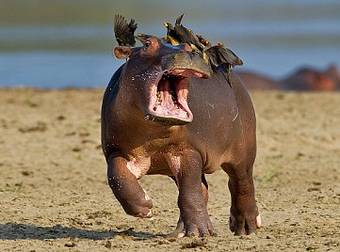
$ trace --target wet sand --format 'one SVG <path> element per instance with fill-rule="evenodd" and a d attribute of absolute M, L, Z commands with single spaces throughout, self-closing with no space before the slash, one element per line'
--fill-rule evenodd
<path fill-rule="evenodd" d="M 176 187 L 170 179 L 160 176 L 146 176 L 141 181 L 154 203 L 154 217 L 150 219 L 138 219 L 127 216 L 113 196 L 106 182 L 106 167 L 100 146 L 100 109 L 103 90 L 61 90 L 53 91 L 26 89 L 0 89 L 0 251 L 177 251 L 181 249 L 189 251 L 277 251 L 281 250 L 296 251 L 340 251 L 340 93 L 310 93 L 258 92 L 252 93 L 258 119 L 258 155 L 255 168 L 255 177 L 258 204 L 263 220 L 263 227 L 254 235 L 243 237 L 234 237 L 227 227 L 230 202 L 230 196 L 227 190 L 227 175 L 221 171 L 207 177 L 210 192 L 209 213 L 219 236 L 202 239 L 192 238 L 166 239 L 161 236 L 174 229 L 178 216 L 178 209 L 176 205 Z"/>

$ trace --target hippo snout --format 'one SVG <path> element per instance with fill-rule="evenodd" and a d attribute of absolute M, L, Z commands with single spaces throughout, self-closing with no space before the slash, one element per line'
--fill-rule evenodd
<path fill-rule="evenodd" d="M 192 52 L 182 51 L 183 52 L 169 54 L 163 57 L 161 63 L 162 69 L 166 72 L 171 72 L 171 70 L 176 69 L 189 69 L 196 72 L 197 73 L 201 73 L 192 77 L 206 78 L 209 78 L 211 75 L 211 69 L 209 65 L 205 63 L 201 56 L 196 53 Z"/>

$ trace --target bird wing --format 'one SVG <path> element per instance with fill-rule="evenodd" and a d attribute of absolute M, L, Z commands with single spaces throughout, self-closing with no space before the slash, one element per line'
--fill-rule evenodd
<path fill-rule="evenodd" d="M 221 60 L 222 61 L 227 63 L 233 66 L 238 65 L 243 65 L 243 63 L 242 61 L 234 52 L 227 48 L 221 47 L 218 48 L 218 53 Z"/>
<path fill-rule="evenodd" d="M 216 50 L 216 46 L 212 46 L 214 47 L 211 47 L 206 50 L 205 49 L 205 54 L 207 55 L 212 66 L 217 67 L 221 64 L 219 57 L 219 56 Z"/>
<path fill-rule="evenodd" d="M 181 22 L 184 16 L 184 14 L 180 15 L 177 19 L 176 18 L 175 25 L 181 25 Z"/>
<path fill-rule="evenodd" d="M 197 50 L 197 49 L 202 52 L 204 47 L 197 37 L 192 31 L 181 24 L 184 14 L 183 14 L 177 18 L 175 22 L 175 25 L 170 35 L 176 39 L 181 43 L 187 43 L 194 49 L 192 50 Z"/>
<path fill-rule="evenodd" d="M 218 45 L 208 48 L 205 52 L 208 56 L 210 61 L 213 66 L 217 67 L 224 64 L 228 64 L 232 66 L 238 65 L 242 65 L 243 63 L 241 59 L 233 52 L 229 49 L 219 45 Z"/>
<path fill-rule="evenodd" d="M 120 46 L 134 46 L 136 42 L 135 40 L 134 33 L 137 28 L 137 23 L 136 25 L 135 20 L 131 19 L 129 24 L 127 21 L 124 17 L 118 14 L 119 15 L 115 15 L 114 24 L 114 30 L 115 36 L 117 41 Z"/>

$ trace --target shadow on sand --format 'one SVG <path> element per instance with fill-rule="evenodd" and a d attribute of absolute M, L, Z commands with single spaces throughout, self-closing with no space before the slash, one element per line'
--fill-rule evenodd
<path fill-rule="evenodd" d="M 40 240 L 49 239 L 72 238 L 76 238 L 96 240 L 102 240 L 110 238 L 114 238 L 116 236 L 127 236 L 142 240 L 156 237 L 161 236 L 150 233 L 134 231 L 132 228 L 125 230 L 121 231 L 107 230 L 109 231 L 101 230 L 91 230 L 81 229 L 73 227 L 66 227 L 61 225 L 57 225 L 50 227 L 44 227 L 36 226 L 32 224 L 27 224 L 7 223 L 5 224 L 0 224 L 0 240 L 16 240 L 35 239 Z"/>

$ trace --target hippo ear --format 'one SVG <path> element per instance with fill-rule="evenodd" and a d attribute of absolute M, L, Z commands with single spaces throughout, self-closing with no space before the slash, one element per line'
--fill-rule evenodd
<path fill-rule="evenodd" d="M 126 59 L 131 55 L 132 49 L 130 47 L 124 46 L 118 46 L 113 49 L 113 53 L 117 59 Z"/>

